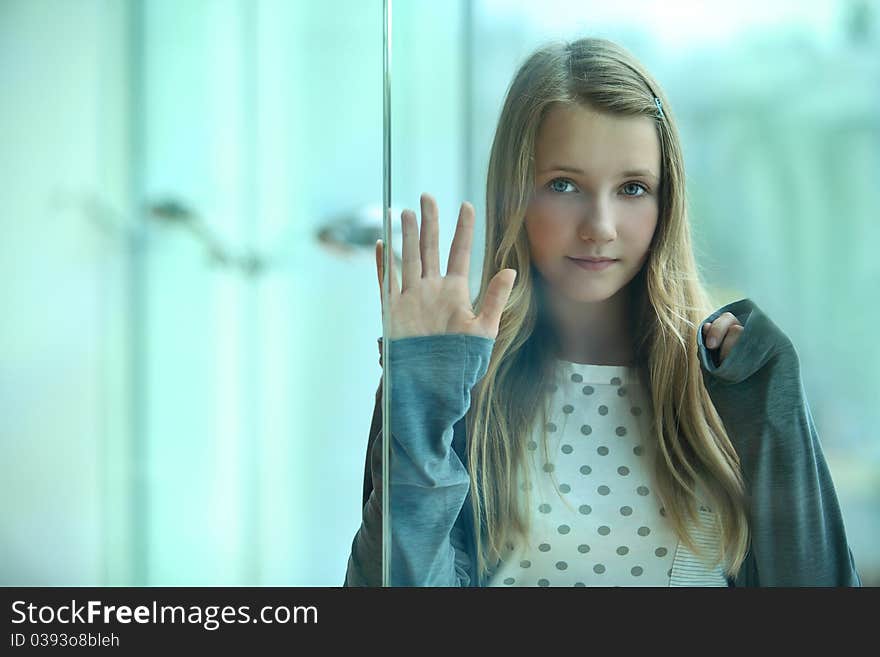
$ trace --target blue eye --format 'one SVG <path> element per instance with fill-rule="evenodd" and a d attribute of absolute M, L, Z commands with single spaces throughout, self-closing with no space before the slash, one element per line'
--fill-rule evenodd
<path fill-rule="evenodd" d="M 565 188 L 561 189 L 554 186 L 558 183 L 561 183 L 563 185 L 568 185 L 575 186 L 571 182 L 565 179 L 561 178 L 556 178 L 549 183 L 548 186 L 551 190 L 556 192 L 563 193 L 565 192 Z"/>
<path fill-rule="evenodd" d="M 648 191 L 646 187 L 643 184 L 634 182 L 630 182 L 625 184 L 622 188 L 626 196 L 638 197 L 643 195 L 647 193 Z M 634 191 L 630 193 L 626 190 L 641 190 L 641 194 Z"/>

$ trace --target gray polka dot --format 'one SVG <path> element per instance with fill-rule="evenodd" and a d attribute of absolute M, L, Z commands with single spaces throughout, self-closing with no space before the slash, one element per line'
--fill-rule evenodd
<path fill-rule="evenodd" d="M 641 456 L 643 453 L 643 447 L 644 446 L 638 445 L 633 448 L 633 453 L 638 456 Z"/>
<path fill-rule="evenodd" d="M 624 556 L 624 555 L 628 554 L 629 550 L 630 549 L 626 546 L 619 546 L 616 551 L 618 555 Z"/>
<path fill-rule="evenodd" d="M 608 407 L 604 405 L 600 405 L 598 408 L 598 413 L 601 415 L 607 415 L 608 411 Z"/>
<path fill-rule="evenodd" d="M 547 423 L 546 428 L 548 432 L 555 432 L 557 429 L 557 427 L 554 423 L 551 422 Z"/>
<path fill-rule="evenodd" d="M 578 546 L 578 551 L 581 553 L 585 554 L 589 552 L 590 550 L 590 546 L 586 544 L 582 544 Z"/>
<path fill-rule="evenodd" d="M 577 587 L 585 587 L 586 585 L 582 582 L 577 582 L 572 586 Z"/>
<path fill-rule="evenodd" d="M 556 563 L 556 568 L 559 570 L 565 570 L 569 567 L 567 563 L 563 561 L 560 561 Z"/>
<path fill-rule="evenodd" d="M 509 585 L 510 585 L 514 584 L 515 580 L 515 579 L 511 577 L 504 579 L 504 584 Z"/>
<path fill-rule="evenodd" d="M 662 547 L 655 549 L 655 555 L 658 557 L 664 557 L 667 553 L 667 549 Z"/>
<path fill-rule="evenodd" d="M 557 391 L 558 387 L 554 384 L 553 385 L 552 383 L 547 385 L 547 391 L 553 393 Z"/>
<path fill-rule="evenodd" d="M 603 486 L 599 486 L 597 490 L 600 495 L 607 495 L 610 493 L 610 489 L 608 486 L 602 485 Z"/>
<path fill-rule="evenodd" d="M 571 528 L 567 525 L 563 524 L 558 527 L 557 530 L 559 533 L 564 535 L 569 533 Z"/>
<path fill-rule="evenodd" d="M 588 385 L 584 386 L 582 390 L 583 394 L 588 395 L 590 395 L 594 393 L 594 389 L 592 386 Z"/>
<path fill-rule="evenodd" d="M 619 509 L 622 516 L 629 516 L 633 513 L 633 509 L 628 506 L 624 506 Z"/>
<path fill-rule="evenodd" d="M 591 467 L 587 465 L 583 465 L 579 470 L 582 474 L 587 475 L 588 475 L 592 472 Z"/>
<path fill-rule="evenodd" d="M 617 393 L 620 397 L 624 396 L 628 393 L 627 392 L 625 387 L 622 387 L 618 388 Z"/>
<path fill-rule="evenodd" d="M 583 378 L 581 374 L 575 373 L 576 374 L 572 374 L 571 379 L 573 382 L 577 382 L 579 383 L 583 381 Z"/>
<path fill-rule="evenodd" d="M 641 408 L 637 407 L 632 407 L 631 412 L 634 416 L 638 416 L 642 413 Z"/>
<path fill-rule="evenodd" d="M 581 425 L 581 433 L 588 436 L 592 433 L 592 429 L 590 425 Z"/>
<path fill-rule="evenodd" d="M 662 507 L 659 509 L 659 513 L 660 515 L 665 517 L 666 515 L 666 511 L 664 507 Z"/>
<path fill-rule="evenodd" d="M 590 505 L 584 504 L 579 507 L 579 512 L 584 515 L 587 515 L 591 513 L 592 509 Z"/>
<path fill-rule="evenodd" d="M 616 429 L 616 433 L 618 436 L 622 436 L 626 435 L 627 431 L 625 427 L 619 425 Z"/>
<path fill-rule="evenodd" d="M 546 552 L 550 551 L 551 547 L 548 543 L 544 543 L 540 544 L 538 549 L 542 552 Z"/>
<path fill-rule="evenodd" d="M 704 506 L 700 506 L 699 509 L 700 511 L 704 512 L 708 511 L 708 508 Z"/>
<path fill-rule="evenodd" d="M 560 492 L 564 493 L 568 493 L 572 490 L 571 489 L 570 485 L 563 483 L 564 484 L 560 484 L 559 488 Z"/>
<path fill-rule="evenodd" d="M 549 580 L 543 578 L 538 580 L 538 586 L 545 587 L 549 587 Z"/>
<path fill-rule="evenodd" d="M 598 454 L 603 456 L 608 455 L 609 451 L 609 449 L 605 446 L 601 446 L 597 448 L 597 452 Z"/>
<path fill-rule="evenodd" d="M 640 566 L 636 566 L 631 569 L 631 573 L 632 575 L 637 577 L 643 574 L 643 570 Z"/>
<path fill-rule="evenodd" d="M 543 470 L 548 473 L 554 471 L 555 467 L 553 463 L 545 463 L 543 467 Z"/>
<path fill-rule="evenodd" d="M 548 504 L 544 503 L 539 506 L 539 511 L 542 513 L 549 513 L 551 510 L 551 506 Z"/>
<path fill-rule="evenodd" d="M 638 535 L 642 536 L 646 536 L 650 534 L 650 529 L 645 526 L 641 526 L 637 531 Z"/>
<path fill-rule="evenodd" d="M 612 385 L 621 385 L 621 379 L 618 377 L 613 377 L 610 381 L 611 386 Z"/>
<path fill-rule="evenodd" d="M 523 490 L 532 490 L 534 485 L 530 482 L 523 482 L 519 487 Z"/>
<path fill-rule="evenodd" d="M 605 566 L 601 564 L 596 564 L 593 569 L 595 573 L 600 574 L 604 573 L 605 571 Z"/>
<path fill-rule="evenodd" d="M 671 577 L 672 575 L 672 570 L 671 568 L 667 571 L 667 575 Z"/>
<path fill-rule="evenodd" d="M 531 565 L 531 561 L 527 560 L 524 560 L 520 562 L 520 567 L 523 568 L 529 568 Z"/>
<path fill-rule="evenodd" d="M 573 412 L 574 408 L 572 405 L 568 404 L 564 406 L 563 407 L 563 412 L 567 414 L 569 414 Z"/>
<path fill-rule="evenodd" d="M 637 494 L 641 496 L 646 496 L 649 494 L 649 490 L 647 487 L 643 486 L 639 486 L 636 490 Z"/>
<path fill-rule="evenodd" d="M 622 476 L 627 476 L 630 472 L 630 470 L 625 466 L 620 466 L 617 470 L 618 474 Z"/>
<path fill-rule="evenodd" d="M 597 529 L 598 533 L 603 536 L 607 536 L 610 532 L 610 528 L 607 526 L 602 525 Z"/>
<path fill-rule="evenodd" d="M 572 445 L 566 444 L 561 447 L 561 451 L 565 454 L 571 454 L 573 450 L 573 449 Z"/>
<path fill-rule="evenodd" d="M 530 451 L 535 451 L 538 447 L 537 443 L 533 440 L 532 440 L 528 442 L 527 447 Z"/>

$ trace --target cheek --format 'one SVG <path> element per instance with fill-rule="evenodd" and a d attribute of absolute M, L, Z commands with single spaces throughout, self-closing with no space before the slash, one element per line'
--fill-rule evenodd
<path fill-rule="evenodd" d="M 558 240 L 560 230 L 558 221 L 554 220 L 550 214 L 537 211 L 532 211 L 527 217 L 525 221 L 525 227 L 532 255 L 538 257 L 553 248 L 554 241 Z"/>
<path fill-rule="evenodd" d="M 657 223 L 658 219 L 655 211 L 648 219 L 646 222 L 642 237 L 645 248 L 647 248 L 651 243 L 656 230 Z"/>
<path fill-rule="evenodd" d="M 628 240 L 633 244 L 638 245 L 645 250 L 650 246 L 656 227 L 658 219 L 657 205 L 652 203 L 640 208 L 635 208 L 628 215 L 624 224 L 627 228 L 627 232 Z"/>
<path fill-rule="evenodd" d="M 570 227 L 576 225 L 577 219 L 577 209 L 573 207 L 571 203 L 556 202 L 538 197 L 530 204 L 525 223 L 527 233 L 531 245 L 535 248 L 540 250 L 553 249 L 563 245 L 569 237 Z"/>

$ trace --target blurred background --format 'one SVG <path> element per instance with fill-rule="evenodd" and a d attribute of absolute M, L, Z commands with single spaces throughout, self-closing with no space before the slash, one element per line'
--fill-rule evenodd
<path fill-rule="evenodd" d="M 382 333 L 372 244 L 382 233 L 382 0 L 186 0 L 0 0 L 0 199 L 0 308 L 0 546 L 0 585 L 342 585 L 352 539 L 360 524 L 364 458 L 379 369 L 376 339 Z M 544 41 L 592 35 L 614 39 L 635 53 L 664 86 L 681 127 L 698 261 L 718 305 L 749 296 L 792 338 L 800 356 L 804 384 L 837 491 L 856 563 L 865 585 L 880 586 L 880 349 L 877 345 L 880 223 L 880 112 L 880 6 L 872 0 L 605 3 L 592 1 L 398 0 L 393 3 L 391 207 L 416 209 L 423 190 L 439 199 L 443 271 L 459 204 L 467 198 L 478 208 L 471 286 L 476 294 L 482 258 L 486 168 L 495 125 L 507 86 L 520 62 Z"/>

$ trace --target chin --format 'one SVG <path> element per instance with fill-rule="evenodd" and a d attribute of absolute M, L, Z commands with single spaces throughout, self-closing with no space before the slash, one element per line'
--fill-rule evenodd
<path fill-rule="evenodd" d="M 563 295 L 572 302 L 579 303 L 598 303 L 606 301 L 610 299 L 620 292 L 623 286 L 609 285 L 591 286 L 569 287 L 563 290 Z"/>

